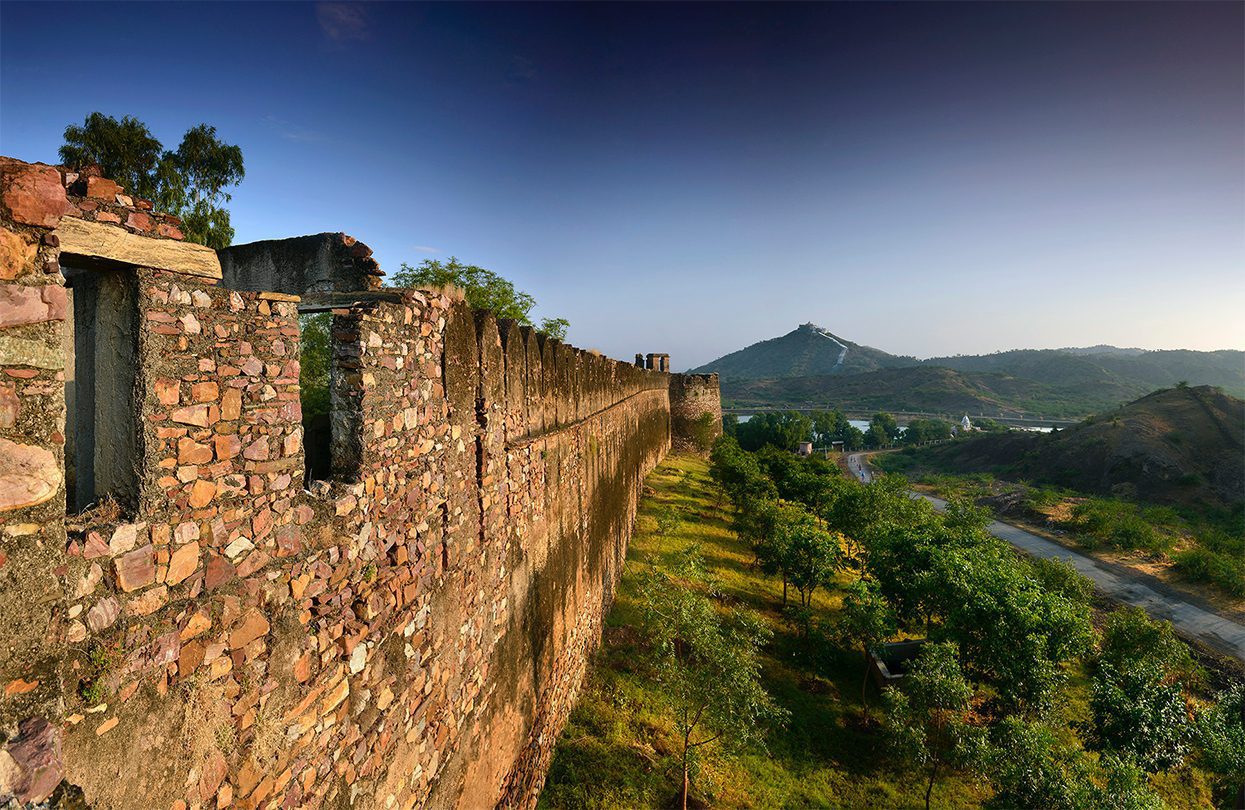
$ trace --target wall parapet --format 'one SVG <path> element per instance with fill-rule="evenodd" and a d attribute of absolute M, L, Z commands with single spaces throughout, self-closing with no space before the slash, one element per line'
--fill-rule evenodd
<path fill-rule="evenodd" d="M 16 778 L 0 788 L 23 801 L 42 801 L 59 783 L 96 807 L 322 806 L 533 806 L 556 736 L 571 708 L 620 572 L 644 476 L 669 451 L 676 377 L 588 353 L 469 307 L 449 291 L 377 290 L 367 251 L 334 236 L 308 237 L 312 252 L 345 250 L 353 264 L 346 282 L 312 267 L 280 290 L 237 289 L 239 263 L 222 256 L 222 276 L 114 262 L 80 271 L 121 273 L 133 315 L 84 335 L 59 265 L 57 227 L 76 211 L 139 239 L 177 241 L 174 220 L 153 214 L 117 187 L 50 167 L 0 160 L 0 384 L 0 724 Z M 333 356 L 334 438 L 355 448 L 353 470 L 333 480 L 307 482 L 300 387 L 300 307 L 332 311 Z M 67 457 L 84 453 L 75 435 L 99 442 L 123 417 L 134 420 L 133 497 L 66 516 Z M 72 362 L 83 340 L 133 340 L 132 378 L 132 407 L 97 407 L 93 434 L 67 422 L 66 393 L 82 389 L 88 368 Z M 106 363 L 90 370 L 92 391 L 125 369 Z M 77 198 L 66 187 L 105 196 Z"/>

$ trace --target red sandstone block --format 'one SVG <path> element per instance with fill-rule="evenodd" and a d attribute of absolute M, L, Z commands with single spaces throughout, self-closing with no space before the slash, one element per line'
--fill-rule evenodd
<path fill-rule="evenodd" d="M 170 414 L 170 418 L 176 422 L 204 427 L 211 425 L 209 405 L 194 405 L 176 409 Z"/>
<path fill-rule="evenodd" d="M 217 383 L 208 381 L 194 384 L 191 388 L 192 398 L 197 402 L 206 402 L 215 401 L 219 396 L 219 387 Z"/>
<path fill-rule="evenodd" d="M 179 464 L 191 464 L 198 465 L 211 463 L 213 457 L 212 450 L 208 445 L 198 443 L 189 438 L 184 438 L 178 441 L 178 453 L 177 460 Z"/>
<path fill-rule="evenodd" d="M 242 401 L 241 392 L 235 388 L 230 388 L 224 394 L 221 400 L 221 418 L 227 420 L 235 420 L 240 417 Z"/>
<path fill-rule="evenodd" d="M 234 578 L 236 570 L 228 560 L 220 556 L 213 556 L 208 561 L 205 574 L 205 586 L 206 590 L 212 590 L 226 584 Z"/>
<path fill-rule="evenodd" d="M 242 444 L 240 438 L 236 435 L 219 435 L 214 437 L 213 441 L 216 451 L 216 458 L 223 460 L 227 460 L 236 456 L 241 452 Z"/>
<path fill-rule="evenodd" d="M 123 555 L 114 559 L 115 574 L 118 586 L 126 592 L 134 591 L 153 583 L 155 579 L 155 571 L 153 549 L 152 545 L 147 545 Z"/>
<path fill-rule="evenodd" d="M 170 406 L 178 404 L 179 400 L 179 384 L 177 380 L 165 379 L 157 379 L 154 383 L 154 388 L 158 401 L 163 405 Z"/>
<path fill-rule="evenodd" d="M 152 226 L 152 221 L 149 215 L 140 211 L 133 211 L 128 216 L 126 220 L 126 225 L 137 230 L 146 232 L 151 230 Z"/>
<path fill-rule="evenodd" d="M 171 224 L 162 222 L 157 224 L 156 229 L 156 233 L 161 236 L 177 240 L 184 240 L 184 233 L 177 227 Z"/>
<path fill-rule="evenodd" d="M 24 224 L 48 228 L 56 227 L 62 217 L 70 208 L 57 169 L 47 166 L 38 166 L 7 159 L 0 163 L 0 201 L 14 221 Z"/>
<path fill-rule="evenodd" d="M 65 288 L 58 285 L 50 285 L 38 287 L 17 285 L 0 285 L 0 328 L 5 328 L 54 320 L 64 320 L 67 300 Z"/>
<path fill-rule="evenodd" d="M 191 507 L 198 509 L 206 506 L 212 502 L 216 493 L 216 484 L 201 479 L 195 481 L 190 491 L 189 503 Z"/>
<path fill-rule="evenodd" d="M 100 177 L 88 177 L 86 183 L 85 196 L 93 198 L 105 200 L 109 202 L 114 202 L 117 194 L 121 193 L 122 189 L 118 184 L 111 180 Z"/>
<path fill-rule="evenodd" d="M 121 220 L 120 215 L 105 211 L 100 211 L 96 213 L 95 220 L 98 222 L 102 222 L 116 224 L 120 224 Z"/>
<path fill-rule="evenodd" d="M 0 280 L 11 280 L 21 275 L 29 269 L 38 251 L 38 245 L 27 241 L 23 235 L 0 227 Z"/>

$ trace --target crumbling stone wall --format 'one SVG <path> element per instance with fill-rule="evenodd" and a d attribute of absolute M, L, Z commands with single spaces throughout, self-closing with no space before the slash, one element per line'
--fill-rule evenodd
<path fill-rule="evenodd" d="M 705 374 L 672 374 L 670 382 L 670 403 L 672 426 L 672 442 L 675 449 L 685 452 L 703 452 L 707 449 L 706 445 L 722 433 L 722 416 L 719 381 L 717 373 Z"/>
<path fill-rule="evenodd" d="M 554 742 L 571 708 L 620 572 L 643 477 L 670 448 L 672 377 L 583 352 L 466 306 L 453 291 L 385 291 L 344 297 L 333 307 L 334 446 L 348 447 L 353 461 L 332 481 L 305 482 L 299 393 L 298 295 L 231 288 L 209 256 L 176 247 L 175 220 L 151 215 L 152 229 L 127 224 L 131 213 L 147 210 L 115 188 L 87 211 L 80 176 L 5 159 L 0 165 L 0 713 L 0 794 L 35 802 L 68 790 L 95 807 L 534 806 Z M 110 256 L 149 256 L 154 266 L 130 266 L 137 292 L 136 498 L 66 517 L 64 470 L 66 296 L 58 261 L 58 231 L 84 256 L 92 238 L 108 241 Z M 84 215 L 116 212 L 120 243 L 80 224 Z"/>

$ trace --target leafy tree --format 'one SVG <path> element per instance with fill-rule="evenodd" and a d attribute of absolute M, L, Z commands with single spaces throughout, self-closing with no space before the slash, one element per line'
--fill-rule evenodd
<path fill-rule="evenodd" d="M 928 809 L 933 788 L 940 772 L 969 770 L 980 764 L 986 751 L 984 731 L 969 722 L 970 706 L 973 690 L 960 669 L 954 643 L 930 643 L 925 645 L 904 679 L 903 688 L 888 690 L 886 694 L 887 711 L 886 728 L 892 749 L 901 761 L 915 769 L 928 769 L 928 780 L 924 805 Z"/>
<path fill-rule="evenodd" d="M 676 508 L 669 504 L 663 504 L 658 507 L 656 515 L 656 529 L 658 534 L 664 537 L 669 535 L 676 531 L 682 522 L 682 517 L 680 513 Z"/>
<path fill-rule="evenodd" d="M 1236 790 L 1236 807 L 1245 807 L 1245 685 L 1238 684 L 1218 696 L 1217 700 L 1197 715 L 1195 727 L 1199 764 L 1213 775 L 1222 788 Z"/>
<path fill-rule="evenodd" d="M 537 305 L 534 296 L 515 288 L 513 283 L 494 272 L 478 266 L 463 264 L 455 256 L 446 261 L 425 258 L 417 267 L 403 263 L 391 280 L 392 287 L 433 288 L 453 285 L 463 290 L 467 303 L 474 308 L 489 310 L 500 318 L 513 320 L 523 325 L 534 326 L 540 331 L 558 340 L 564 340 L 570 323 L 564 318 L 546 318 L 536 324 L 530 319 L 530 312 Z"/>
<path fill-rule="evenodd" d="M 869 707 L 867 699 L 867 690 L 870 668 L 870 651 L 879 644 L 885 641 L 897 632 L 897 623 L 894 613 L 874 582 L 858 581 L 849 585 L 843 599 L 840 621 L 840 632 L 845 640 L 860 647 L 864 657 L 864 668 L 861 687 L 861 700 L 866 722 L 869 717 Z"/>
<path fill-rule="evenodd" d="M 1152 772 L 1180 766 L 1189 753 L 1192 736 L 1184 694 L 1179 684 L 1166 679 L 1167 672 L 1153 659 L 1143 659 L 1132 663 L 1127 670 L 1119 670 L 1108 660 L 1099 660 L 1093 681 L 1090 704 L 1093 720 L 1088 742 L 1097 749 L 1130 757 L 1144 770 Z"/>
<path fill-rule="evenodd" d="M 300 342 L 300 397 L 303 414 L 305 458 L 308 480 L 323 479 L 328 475 L 331 465 L 326 437 L 330 430 L 330 380 L 332 316 L 329 312 L 311 315 L 301 315 L 299 319 L 302 332 Z"/>
<path fill-rule="evenodd" d="M 225 204 L 232 198 L 226 189 L 239 184 L 245 175 L 241 148 L 221 141 L 214 127 L 203 123 L 188 130 L 175 151 L 167 151 L 142 122 L 128 115 L 119 120 L 95 111 L 88 115 L 81 126 L 70 124 L 64 131 L 65 144 L 59 150 L 60 161 L 78 170 L 97 163 L 105 176 L 118 181 L 132 194 L 151 200 L 157 209 L 180 216 L 186 239 L 218 249 L 231 245 L 234 233 Z"/>
<path fill-rule="evenodd" d="M 1014 715 L 1003 719 L 994 731 L 988 761 L 988 772 L 996 793 L 985 805 L 992 810 L 1010 810 L 1022 808 L 1043 808 L 1047 810 L 1080 810 L 1087 807 L 1090 792 L 1094 788 L 1090 778 L 1090 768 L 1083 751 L 1078 748 L 1061 743 L 1055 732 L 1047 725 L 1027 722 Z"/>
<path fill-rule="evenodd" d="M 1005 706 L 1039 713 L 1051 706 L 1064 677 L 1062 665 L 1089 650 L 1091 635 L 1088 606 L 1049 590 L 1033 579 L 1009 547 L 983 534 L 952 535 L 933 552 L 928 590 L 932 611 L 943 617 L 940 632 L 957 641 L 972 672 L 995 685 Z"/>
<path fill-rule="evenodd" d="M 865 433 L 855 426 L 849 425 L 842 433 L 845 451 L 855 451 L 863 449 L 866 445 L 866 440 Z"/>
<path fill-rule="evenodd" d="M 1100 760 L 1100 784 L 1092 785 L 1086 807 L 1095 810 L 1163 810 L 1166 806 L 1162 799 L 1150 788 L 1146 774 L 1134 763 L 1129 760 L 1107 755 Z"/>
<path fill-rule="evenodd" d="M 646 659 L 662 688 L 680 741 L 679 756 L 682 774 L 681 801 L 685 810 L 700 751 L 712 743 L 728 749 L 759 739 L 767 727 L 784 719 L 784 712 L 777 707 L 761 685 L 759 652 L 770 633 L 755 617 L 739 611 L 721 615 L 710 600 L 688 582 L 658 570 L 649 571 L 641 585 L 641 622 L 649 644 Z"/>
<path fill-rule="evenodd" d="M 872 418 L 868 429 L 865 434 L 865 442 L 868 447 L 889 447 L 900 436 L 900 429 L 894 417 L 886 412 L 878 412 Z"/>
<path fill-rule="evenodd" d="M 1092 596 L 1094 586 L 1092 580 L 1079 573 L 1071 563 L 1063 559 L 1034 558 L 1030 563 L 1034 577 L 1045 588 L 1061 595 L 1078 604 L 1088 605 Z"/>
<path fill-rule="evenodd" d="M 1188 717 L 1186 689 L 1200 675 L 1189 650 L 1175 635 L 1170 623 L 1153 620 L 1140 608 L 1125 608 L 1109 614 L 1103 633 L 1095 668 L 1091 697 L 1092 723 L 1090 743 L 1100 750 L 1117 753 L 1133 758 L 1140 767 L 1150 772 L 1179 765 L 1190 752 L 1193 733 Z"/>
<path fill-rule="evenodd" d="M 783 605 L 787 600 L 787 589 L 789 584 L 795 587 L 800 596 L 800 606 L 806 609 L 810 607 L 813 594 L 817 588 L 830 582 L 841 558 L 841 550 L 837 538 L 826 529 L 823 522 L 798 503 L 779 502 L 769 515 L 766 535 L 760 538 L 756 545 L 757 556 L 765 573 L 781 575 L 783 582 Z"/>
<path fill-rule="evenodd" d="M 776 497 L 776 491 L 772 482 L 762 470 L 754 456 L 742 449 L 733 436 L 723 435 L 715 442 L 710 455 L 710 476 L 738 509 L 749 500 L 770 499 Z"/>
<path fill-rule="evenodd" d="M 1098 660 L 1109 664 L 1118 671 L 1126 670 L 1142 662 L 1152 662 L 1165 673 L 1165 678 L 1187 683 L 1199 679 L 1200 673 L 1188 646 L 1177 637 L 1170 622 L 1154 620 L 1143 609 L 1136 607 L 1122 607 L 1108 614 L 1102 633 Z"/>
<path fill-rule="evenodd" d="M 807 415 L 797 412 L 790 411 L 754 414 L 747 422 L 740 423 L 736 430 L 736 437 L 744 450 L 757 450 L 768 444 L 783 450 L 794 451 L 800 442 L 810 441 L 813 434 L 813 422 Z"/>
<path fill-rule="evenodd" d="M 932 441 L 945 440 L 952 437 L 952 424 L 941 420 L 923 419 L 916 419 L 909 423 L 900 438 L 902 443 L 908 445 L 914 445 Z"/>

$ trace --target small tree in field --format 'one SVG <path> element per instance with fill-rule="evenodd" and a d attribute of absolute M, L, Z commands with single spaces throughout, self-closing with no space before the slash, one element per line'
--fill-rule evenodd
<path fill-rule="evenodd" d="M 842 551 L 837 537 L 829 531 L 821 520 L 799 504 L 780 502 L 769 525 L 770 534 L 759 542 L 757 552 L 764 571 L 782 575 L 784 587 L 784 606 L 786 602 L 788 584 L 794 586 L 799 594 L 801 608 L 806 610 L 810 607 L 813 594 L 817 588 L 830 583 L 842 557 Z"/>
<path fill-rule="evenodd" d="M 1236 807 L 1245 807 L 1245 685 L 1237 685 L 1219 696 L 1217 701 L 1198 715 L 1196 724 L 1199 764 L 1215 776 L 1222 789 L 1235 791 Z"/>
<path fill-rule="evenodd" d="M 902 690 L 889 690 L 886 695 L 887 710 L 886 729 L 893 750 L 900 760 L 914 769 L 928 769 L 928 779 L 924 806 L 928 809 L 933 788 L 939 773 L 971 769 L 981 761 L 985 750 L 984 730 L 969 723 L 968 718 L 973 689 L 962 674 L 954 643 L 926 644 L 905 678 Z"/>
<path fill-rule="evenodd" d="M 869 653 L 872 648 L 895 634 L 897 630 L 896 616 L 875 583 L 861 580 L 850 584 L 844 597 L 840 619 L 840 632 L 846 640 L 861 647 L 864 657 L 864 669 L 861 686 L 861 700 L 866 723 L 870 717 L 867 698 L 867 689 L 869 674 Z"/>
<path fill-rule="evenodd" d="M 648 574 L 641 585 L 641 621 L 649 643 L 647 661 L 660 684 L 679 738 L 679 755 L 682 780 L 679 797 L 685 809 L 700 750 L 716 742 L 720 748 L 734 748 L 760 738 L 768 726 L 783 719 L 783 711 L 775 705 L 761 684 L 759 651 L 770 634 L 753 616 L 740 612 L 720 614 L 713 602 L 687 581 L 656 570 Z M 699 570 L 698 560 L 687 558 L 679 570 L 684 574 Z"/>

